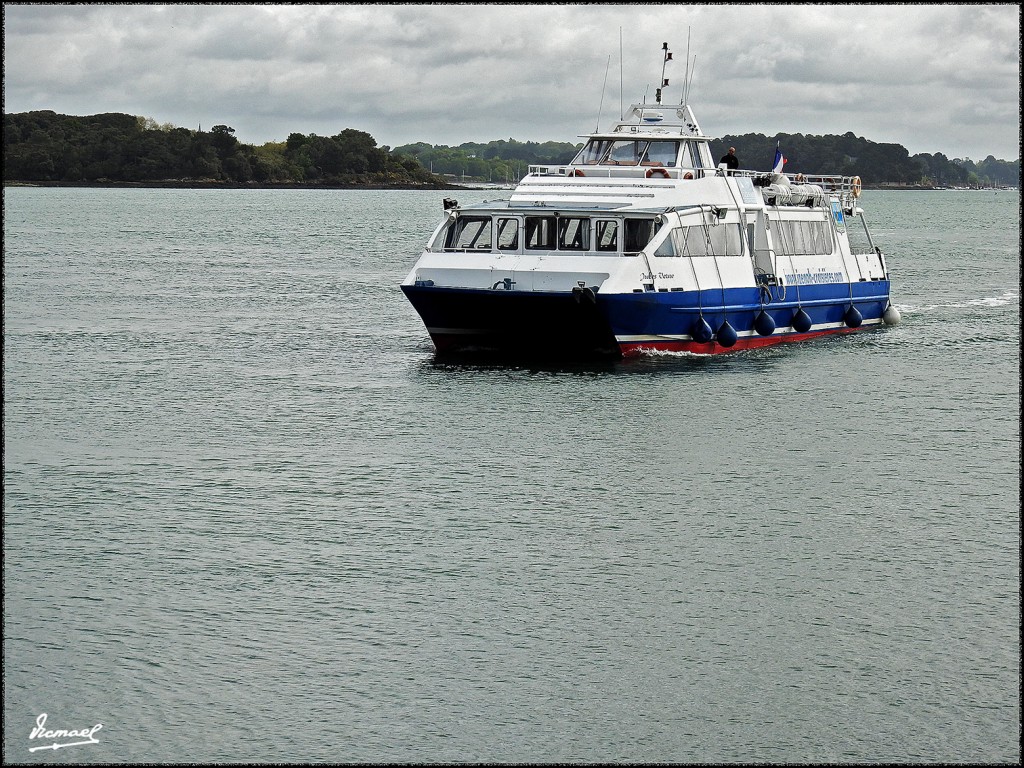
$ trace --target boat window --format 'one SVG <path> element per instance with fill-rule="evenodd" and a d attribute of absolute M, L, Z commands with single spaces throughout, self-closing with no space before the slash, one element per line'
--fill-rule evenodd
<path fill-rule="evenodd" d="M 709 256 L 742 256 L 742 227 L 734 224 L 719 224 L 717 225 L 695 225 L 674 230 L 671 234 L 673 254 L 667 254 L 692 257 Z"/>
<path fill-rule="evenodd" d="M 609 140 L 601 140 L 595 139 L 589 141 L 572 162 L 575 165 L 591 165 L 599 163 L 607 152 L 612 142 Z"/>
<path fill-rule="evenodd" d="M 485 217 L 461 216 L 449 227 L 445 243 L 445 248 L 455 250 L 489 250 L 491 246 L 491 217 Z"/>
<path fill-rule="evenodd" d="M 555 217 L 542 217 L 526 216 L 525 225 L 526 248 L 531 249 L 555 250 Z"/>
<path fill-rule="evenodd" d="M 685 142 L 682 147 L 682 152 L 680 160 L 681 167 L 690 168 L 694 167 L 691 155 L 691 145 L 689 142 Z"/>
<path fill-rule="evenodd" d="M 589 219 L 583 218 L 562 217 L 558 221 L 558 249 L 563 250 L 577 250 L 581 251 L 589 249 Z"/>
<path fill-rule="evenodd" d="M 675 242 L 672 236 L 677 230 L 673 230 L 659 245 L 655 252 L 655 256 L 666 257 L 672 257 L 677 255 L 675 248 Z"/>
<path fill-rule="evenodd" d="M 642 164 L 656 166 L 675 167 L 677 158 L 679 145 L 679 141 L 652 141 L 643 157 Z"/>
<path fill-rule="evenodd" d="M 851 253 L 856 254 L 873 253 L 875 249 L 867 224 L 863 214 L 847 214 L 847 231 Z"/>
<path fill-rule="evenodd" d="M 618 250 L 618 222 L 613 220 L 596 220 L 596 250 L 604 252 L 614 252 Z"/>
<path fill-rule="evenodd" d="M 789 255 L 824 255 L 831 254 L 833 250 L 830 229 L 824 221 L 780 221 L 773 223 L 773 230 L 776 236 L 776 248 L 779 252 Z"/>
<path fill-rule="evenodd" d="M 626 219 L 624 223 L 624 252 L 638 252 L 649 242 L 654 233 L 654 223 L 653 219 Z"/>
<path fill-rule="evenodd" d="M 499 218 L 497 221 L 497 248 L 500 250 L 518 250 L 518 237 L 519 223 L 517 219 L 513 218 Z"/>
<path fill-rule="evenodd" d="M 617 141 L 613 143 L 607 157 L 603 162 L 607 164 L 628 165 L 638 165 L 648 145 L 647 141 L 637 141 Z"/>
<path fill-rule="evenodd" d="M 693 162 L 693 168 L 704 168 L 701 158 L 700 147 L 697 143 L 690 142 L 691 153 Z"/>

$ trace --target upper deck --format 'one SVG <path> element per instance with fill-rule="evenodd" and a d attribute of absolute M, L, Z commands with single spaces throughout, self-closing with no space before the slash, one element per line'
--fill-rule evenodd
<path fill-rule="evenodd" d="M 530 166 L 530 174 L 614 178 L 697 178 L 715 167 L 709 147 L 709 138 L 702 133 L 688 105 L 671 106 L 639 103 L 631 105 L 628 119 L 617 121 L 610 131 L 593 133 L 587 136 L 588 141 L 567 166 Z"/>
<path fill-rule="evenodd" d="M 746 206 L 801 204 L 823 204 L 826 197 L 836 199 L 849 211 L 860 191 L 860 178 L 834 175 L 797 176 L 791 179 L 782 174 L 750 170 L 730 170 L 714 161 L 710 146 L 711 139 L 703 133 L 688 104 L 672 105 L 637 103 L 631 105 L 626 118 L 615 123 L 610 130 L 586 135 L 587 141 L 570 163 L 563 165 L 531 165 L 512 196 L 513 201 L 528 204 L 562 204 L 619 200 L 622 204 L 636 206 L 696 204 L 703 203 L 722 205 L 742 203 Z"/>

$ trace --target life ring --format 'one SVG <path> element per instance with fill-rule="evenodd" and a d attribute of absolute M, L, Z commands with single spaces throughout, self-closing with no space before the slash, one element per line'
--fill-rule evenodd
<path fill-rule="evenodd" d="M 688 171 L 688 172 L 684 173 L 683 177 L 681 177 L 685 180 L 692 180 L 694 177 L 692 173 Z"/>
<path fill-rule="evenodd" d="M 851 191 L 854 198 L 858 198 L 861 194 L 862 188 L 862 184 L 861 180 L 859 176 L 854 176 L 851 183 Z"/>
<path fill-rule="evenodd" d="M 574 169 L 568 174 L 569 176 L 578 177 L 582 177 L 585 175 L 582 171 L 578 169 Z"/>
<path fill-rule="evenodd" d="M 649 168 L 645 174 L 646 178 L 651 178 L 656 175 L 665 178 L 670 178 L 668 171 L 663 168 L 657 167 L 655 168 Z"/>

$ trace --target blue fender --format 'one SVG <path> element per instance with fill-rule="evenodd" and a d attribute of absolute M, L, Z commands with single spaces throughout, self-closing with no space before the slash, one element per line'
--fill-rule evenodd
<path fill-rule="evenodd" d="M 732 347 L 736 342 L 738 337 L 737 333 L 727 320 L 722 323 L 717 334 L 717 340 L 720 345 L 727 348 Z"/>
<path fill-rule="evenodd" d="M 801 333 L 805 333 L 810 330 L 812 323 L 811 319 L 807 313 L 802 308 L 798 308 L 792 319 L 791 324 L 795 331 Z"/>
<path fill-rule="evenodd" d="M 690 333 L 693 339 L 700 343 L 705 343 L 711 340 L 713 333 L 712 329 L 708 322 L 701 315 L 694 323 Z"/>
<path fill-rule="evenodd" d="M 863 319 L 861 313 L 857 310 L 855 306 L 851 305 L 844 315 L 844 320 L 847 326 L 851 328 L 858 328 L 862 323 Z"/>
<path fill-rule="evenodd" d="M 769 336 L 774 333 L 776 326 L 775 322 L 771 315 L 762 309 L 756 317 L 754 322 L 754 326 L 757 333 L 763 336 Z"/>

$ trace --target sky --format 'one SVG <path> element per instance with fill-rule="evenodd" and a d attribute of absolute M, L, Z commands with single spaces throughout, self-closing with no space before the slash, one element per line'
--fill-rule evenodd
<path fill-rule="evenodd" d="M 70 116 L 122 112 L 189 129 L 228 125 L 243 144 L 283 141 L 292 133 L 332 136 L 349 127 L 370 133 L 379 145 L 393 147 L 415 142 L 453 146 L 502 139 L 575 142 L 597 127 L 608 129 L 624 107 L 652 93 L 661 77 L 663 41 L 674 55 L 664 74 L 670 81 L 664 101 L 677 104 L 689 69 L 689 101 L 704 132 L 711 136 L 751 133 L 854 134 L 874 142 L 902 144 L 912 154 L 940 152 L 952 158 L 1016 160 L 1020 157 L 1020 11 L 1016 5 L 557 4 L 115 5 L 4 4 L 4 113 L 49 109 Z"/>

